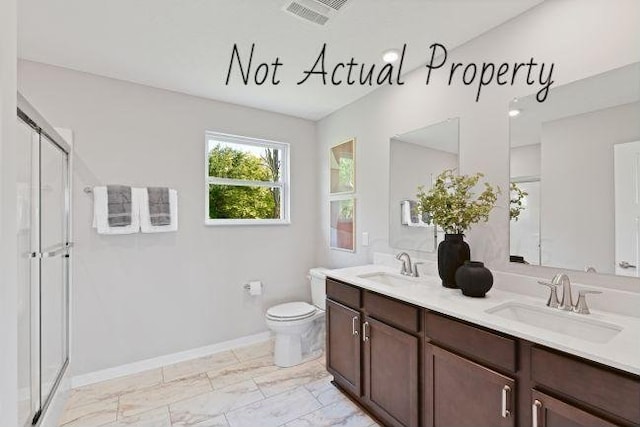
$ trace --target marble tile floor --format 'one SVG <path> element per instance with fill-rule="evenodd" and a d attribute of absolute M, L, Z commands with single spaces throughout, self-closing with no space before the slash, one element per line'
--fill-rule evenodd
<path fill-rule="evenodd" d="M 332 385 L 322 357 L 295 367 L 285 369 L 274 366 L 272 361 L 273 341 L 267 342 L 219 353 L 214 355 L 87 386 L 73 390 L 59 424 L 64 427 L 232 427 L 320 427 L 324 426 L 369 427 L 378 425 Z"/>

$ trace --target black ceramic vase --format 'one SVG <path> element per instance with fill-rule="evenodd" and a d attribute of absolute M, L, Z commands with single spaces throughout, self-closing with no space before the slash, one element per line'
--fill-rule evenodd
<path fill-rule="evenodd" d="M 482 262 L 472 261 L 467 261 L 456 271 L 456 283 L 461 290 L 463 295 L 471 297 L 484 297 L 486 293 L 490 290 L 493 284 L 493 277 L 491 271 L 485 267 Z"/>
<path fill-rule="evenodd" d="M 438 267 L 439 275 L 442 280 L 442 286 L 449 288 L 457 288 L 456 281 L 456 272 L 458 268 L 464 264 L 464 262 L 470 260 L 470 249 L 468 245 L 463 239 L 464 234 L 445 234 L 445 239 L 438 246 Z"/>

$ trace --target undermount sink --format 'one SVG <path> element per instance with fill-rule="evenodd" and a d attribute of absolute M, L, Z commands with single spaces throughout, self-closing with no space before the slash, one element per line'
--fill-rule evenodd
<path fill-rule="evenodd" d="M 407 277 L 390 273 L 384 272 L 374 272 L 376 273 L 371 273 L 359 275 L 358 277 L 376 282 L 387 286 L 394 287 L 400 287 L 416 285 L 420 280 L 416 278 Z"/>
<path fill-rule="evenodd" d="M 506 319 L 515 321 L 539 328 L 596 343 L 606 343 L 622 331 L 622 328 L 616 325 L 589 318 L 583 315 L 565 312 L 556 309 L 544 307 L 539 307 L 513 302 L 509 302 L 487 310 L 486 312 Z"/>

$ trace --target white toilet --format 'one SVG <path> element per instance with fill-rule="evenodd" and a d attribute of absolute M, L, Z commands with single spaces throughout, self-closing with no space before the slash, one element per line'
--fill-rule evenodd
<path fill-rule="evenodd" d="M 276 366 L 289 367 L 302 363 L 306 357 L 314 355 L 324 345 L 325 322 L 325 282 L 327 269 L 321 268 L 314 268 L 309 271 L 308 278 L 311 286 L 312 304 L 300 301 L 281 304 L 268 308 L 266 316 L 266 324 L 275 334 L 274 362 Z"/>

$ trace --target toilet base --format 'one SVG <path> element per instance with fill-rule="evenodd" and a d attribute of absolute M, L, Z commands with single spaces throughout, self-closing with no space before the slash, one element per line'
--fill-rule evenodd
<path fill-rule="evenodd" d="M 274 353 L 274 364 L 279 367 L 291 367 L 302 363 L 302 354 L 301 335 L 294 335 L 276 334 Z"/>
<path fill-rule="evenodd" d="M 314 358 L 321 354 L 324 347 L 325 315 L 324 311 L 319 310 L 313 317 L 296 321 L 282 322 L 277 322 L 267 319 L 267 326 L 273 331 L 275 336 L 274 359 L 274 364 L 279 367 L 292 367 Z"/>

